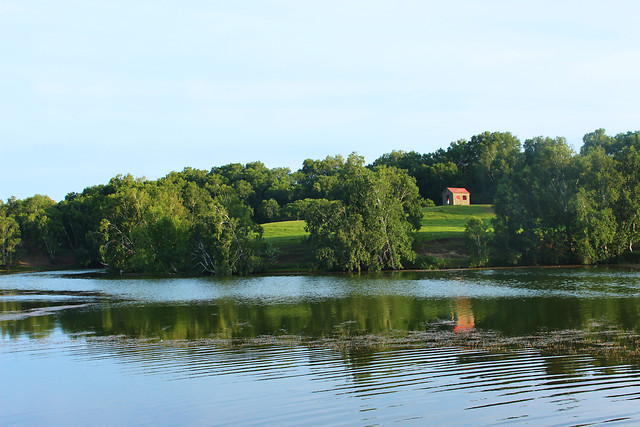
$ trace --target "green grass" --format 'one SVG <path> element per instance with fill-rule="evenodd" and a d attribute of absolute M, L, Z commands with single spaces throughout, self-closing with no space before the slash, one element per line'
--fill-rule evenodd
<path fill-rule="evenodd" d="M 445 238 L 463 238 L 466 224 L 473 216 L 478 217 L 487 223 L 495 216 L 491 205 L 470 205 L 468 206 L 443 206 L 423 208 L 423 217 L 421 229 L 418 231 L 417 240 L 423 241 L 427 241 Z"/>
<path fill-rule="evenodd" d="M 417 232 L 414 246 L 417 253 L 424 257 L 433 257 L 447 260 L 446 266 L 459 266 L 464 264 L 466 255 L 463 239 L 466 224 L 472 217 L 477 216 L 487 223 L 495 216 L 491 205 L 472 205 L 468 206 L 443 206 L 423 208 L 423 217 L 421 229 Z M 310 270 L 313 262 L 313 255 L 310 245 L 304 241 L 308 234 L 304 229 L 305 222 L 301 220 L 277 222 L 262 224 L 265 240 L 279 250 L 279 259 L 272 269 L 276 271 L 291 271 Z"/>
<path fill-rule="evenodd" d="M 264 234 L 263 236 L 267 243 L 276 248 L 279 252 L 279 258 L 276 265 L 271 268 L 276 271 L 294 271 L 307 270 L 311 269 L 313 261 L 313 254 L 310 245 L 305 242 L 305 239 L 308 235 L 304 228 L 306 223 L 300 219 L 295 221 L 285 221 L 262 224 Z"/>
<path fill-rule="evenodd" d="M 264 232 L 264 238 L 268 240 L 270 239 L 289 238 L 301 238 L 306 236 L 309 234 L 304 230 L 305 222 L 301 220 L 296 220 L 294 221 L 285 221 L 262 224 Z"/>
<path fill-rule="evenodd" d="M 487 223 L 495 216 L 491 205 L 471 205 L 467 206 L 443 206 L 423 208 L 423 217 L 421 229 L 416 234 L 414 245 L 414 249 L 418 255 L 417 265 L 424 268 L 427 266 L 452 268 L 468 266 L 469 262 L 465 243 L 463 239 L 466 225 L 471 218 L 478 217 Z"/>

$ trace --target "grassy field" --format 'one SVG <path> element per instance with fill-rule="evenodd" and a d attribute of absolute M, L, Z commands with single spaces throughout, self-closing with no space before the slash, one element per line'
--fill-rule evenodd
<path fill-rule="evenodd" d="M 421 229 L 417 232 L 414 247 L 419 256 L 419 263 L 430 262 L 445 267 L 464 266 L 467 258 L 463 240 L 465 227 L 470 218 L 477 216 L 487 223 L 495 216 L 491 205 L 473 205 L 469 206 L 443 206 L 423 208 L 423 217 Z M 304 229 L 305 221 L 287 221 L 262 224 L 265 240 L 279 250 L 279 260 L 273 270 L 287 271 L 296 270 L 310 270 L 313 260 L 313 255 L 310 247 L 304 242 L 308 234 Z"/>
<path fill-rule="evenodd" d="M 262 224 L 265 240 L 279 251 L 279 256 L 278 261 L 272 270 L 281 271 L 298 271 L 311 269 L 313 261 L 313 254 L 309 245 L 304 242 L 308 234 L 304 228 L 306 223 L 300 219 L 295 221 L 285 221 Z"/>
<path fill-rule="evenodd" d="M 472 205 L 468 206 L 443 206 L 423 208 L 423 216 L 422 225 L 415 240 L 428 241 L 445 238 L 463 238 L 466 223 L 474 216 L 481 218 L 483 221 L 488 223 L 495 215 L 491 205 Z"/>
<path fill-rule="evenodd" d="M 302 220 L 298 220 L 294 221 L 287 221 L 267 223 L 262 225 L 264 232 L 264 238 L 273 243 L 277 242 L 283 239 L 282 241 L 287 241 L 287 239 L 298 238 L 302 238 L 308 235 L 304 228 L 306 223 Z"/>
<path fill-rule="evenodd" d="M 473 217 L 478 217 L 488 224 L 495 215 L 491 205 L 471 205 L 469 206 L 443 206 L 423 208 L 423 217 L 421 229 L 416 233 L 414 245 L 414 249 L 418 255 L 417 267 L 446 267 L 450 268 L 468 266 L 468 257 L 464 239 L 465 224 Z"/>

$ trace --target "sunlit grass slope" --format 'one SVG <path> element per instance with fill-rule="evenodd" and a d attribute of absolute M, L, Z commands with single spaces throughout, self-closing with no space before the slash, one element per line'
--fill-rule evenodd
<path fill-rule="evenodd" d="M 422 226 L 418 233 L 417 240 L 426 241 L 443 238 L 463 238 L 466 224 L 473 216 L 478 217 L 488 224 L 495 215 L 491 205 L 470 205 L 468 206 L 442 206 L 423 208 L 423 213 Z"/>
<path fill-rule="evenodd" d="M 273 269 L 282 271 L 293 270 L 308 270 L 312 267 L 313 259 L 313 254 L 310 245 L 304 240 L 308 235 L 304 228 L 306 223 L 300 219 L 295 221 L 285 221 L 262 224 L 265 240 L 279 251 L 279 257 L 277 262 Z"/>
<path fill-rule="evenodd" d="M 305 237 L 309 234 L 305 231 L 305 222 L 302 220 L 296 220 L 294 221 L 285 221 L 268 223 L 262 224 L 264 232 L 264 238 L 269 240 L 271 242 L 279 241 L 276 239 L 288 239 Z"/>
<path fill-rule="evenodd" d="M 422 226 L 415 238 L 414 249 L 418 255 L 418 267 L 426 268 L 427 264 L 431 267 L 461 267 L 468 266 L 468 256 L 464 236 L 465 226 L 472 217 L 479 217 L 487 224 L 495 216 L 491 205 L 472 205 L 468 206 L 443 206 L 423 208 L 423 215 Z"/>
<path fill-rule="evenodd" d="M 473 205 L 469 206 L 443 206 L 423 208 L 423 217 L 421 229 L 417 233 L 414 247 L 418 254 L 447 258 L 453 258 L 465 251 L 463 241 L 465 225 L 472 217 L 476 216 L 488 223 L 495 215 L 491 205 Z M 265 240 L 279 250 L 279 259 L 273 269 L 282 271 L 293 270 L 311 270 L 313 259 L 313 254 L 309 244 L 304 240 L 308 235 L 304 228 L 306 224 L 301 220 L 295 221 L 286 221 L 262 224 Z"/>

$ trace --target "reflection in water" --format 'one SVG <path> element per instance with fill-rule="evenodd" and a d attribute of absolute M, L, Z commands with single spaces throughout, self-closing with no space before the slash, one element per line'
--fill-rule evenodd
<path fill-rule="evenodd" d="M 210 280 L 106 280 L 90 276 L 22 275 L 0 278 L 0 329 L 0 399 L 2 424 L 136 424 L 140 423 L 187 424 L 338 424 L 386 424 L 408 420 L 433 424 L 491 424 L 514 421 L 542 424 L 601 423 L 614 420 L 640 421 L 640 370 L 640 278 L 629 273 L 558 269 L 546 271 L 466 272 L 379 276 L 293 277 Z"/>
<path fill-rule="evenodd" d="M 301 336 L 309 338 L 338 337 L 430 330 L 434 328 L 459 332 L 474 330 L 494 331 L 504 335 L 517 336 L 533 334 L 543 330 L 584 330 L 601 323 L 635 331 L 640 330 L 640 304 L 637 298 L 594 299 L 590 298 L 523 298 L 516 300 L 508 298 L 481 299 L 477 298 L 445 298 L 427 299 L 393 295 L 374 297 L 356 295 L 337 299 L 331 298 L 264 305 L 259 303 L 227 299 L 194 303 L 138 302 L 119 302 L 101 298 L 63 299 L 33 302 L 16 300 L 0 300 L 0 331 L 2 336 L 12 337 L 27 336 L 41 337 L 59 330 L 67 334 L 91 333 L 99 336 L 120 335 L 136 338 L 155 338 L 169 340 L 212 338 L 233 339 L 254 338 L 262 336 Z"/>
<path fill-rule="evenodd" d="M 456 325 L 454 331 L 457 332 L 464 332 L 473 329 L 475 325 L 475 321 L 470 299 L 464 298 L 458 298 L 455 305 Z"/>

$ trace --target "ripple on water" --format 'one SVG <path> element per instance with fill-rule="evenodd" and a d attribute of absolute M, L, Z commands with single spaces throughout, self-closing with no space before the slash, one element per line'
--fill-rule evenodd
<path fill-rule="evenodd" d="M 203 424 L 219 423 L 320 424 L 348 423 L 375 424 L 414 420 L 435 424 L 470 423 L 475 425 L 517 420 L 540 424 L 639 420 L 640 374 L 637 367 L 626 364 L 603 365 L 591 356 L 582 354 L 546 356 L 533 349 L 496 353 L 454 346 L 439 348 L 405 348 L 371 351 L 297 345 L 270 345 L 235 348 L 215 345 L 210 342 L 165 342 L 112 338 L 82 338 L 43 345 L 42 341 L 23 341 L 19 346 L 0 347 L 0 358 L 9 363 L 20 359 L 20 368 L 29 368 L 30 375 L 40 375 L 45 390 L 49 368 L 73 365 L 80 374 L 105 369 L 109 375 L 97 375 L 93 395 L 107 406 L 119 409 L 123 420 L 151 421 L 140 417 L 140 412 L 161 411 L 163 420 L 169 423 L 181 420 Z M 62 388 L 56 397 L 91 421 L 91 405 L 84 407 L 86 401 L 75 396 L 74 388 Z M 29 421 L 28 414 L 17 411 L 9 418 L 19 423 Z M 10 384 L 19 378 L 2 369 L 4 378 Z M 1 392 L 3 400 L 15 404 L 16 398 Z M 83 378 L 74 378 L 75 383 L 84 384 Z"/>
<path fill-rule="evenodd" d="M 579 269 L 532 270 L 524 271 L 439 272 L 402 275 L 320 277 L 314 276 L 158 280 L 106 279 L 101 276 L 46 274 L 4 276 L 0 278 L 2 308 L 0 350 L 0 418 L 3 424 L 329 424 L 384 425 L 399 421 L 426 424 L 486 424 L 526 422 L 536 425 L 640 421 L 640 345 L 637 331 L 639 274 Z"/>

